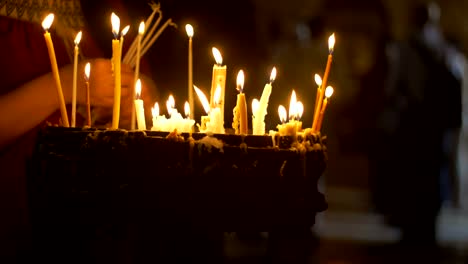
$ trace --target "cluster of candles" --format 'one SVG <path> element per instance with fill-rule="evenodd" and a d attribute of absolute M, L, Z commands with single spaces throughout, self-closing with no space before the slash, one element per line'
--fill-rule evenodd
<path fill-rule="evenodd" d="M 157 101 L 152 109 L 153 124 L 151 130 L 156 131 L 164 131 L 193 132 L 195 121 L 193 116 L 194 110 L 194 96 L 193 91 L 195 91 L 207 115 L 201 117 L 200 124 L 197 124 L 200 132 L 211 133 L 225 133 L 224 122 L 224 104 L 226 81 L 226 65 L 222 64 L 223 60 L 221 54 L 217 48 L 212 48 L 213 55 L 216 62 L 213 67 L 211 88 L 209 100 L 198 86 L 193 85 L 192 64 L 192 40 L 194 33 L 193 27 L 187 23 L 185 28 L 189 39 L 188 64 L 188 101 L 184 103 L 185 118 L 175 107 L 175 101 L 173 95 L 169 96 L 166 105 L 169 118 L 160 114 L 160 108 Z M 120 19 L 112 12 L 111 20 L 114 37 L 112 41 L 112 61 L 114 76 L 114 101 L 112 123 L 112 129 L 118 129 L 119 125 L 121 90 L 121 59 L 123 38 L 129 29 L 129 25 L 120 31 Z M 330 70 L 335 40 L 334 33 L 329 38 L 329 53 L 323 81 L 317 73 L 314 78 L 318 86 L 316 96 L 316 101 L 312 126 L 312 132 L 318 132 L 321 128 L 324 114 L 330 97 L 333 93 L 333 88 L 329 86 L 325 88 Z M 281 123 L 277 127 L 280 135 L 293 135 L 302 130 L 302 123 L 300 119 L 304 110 L 304 105 L 297 100 L 295 91 L 293 89 L 289 109 L 289 116 L 284 106 L 279 106 L 278 112 Z M 274 67 L 271 72 L 269 81 L 264 87 L 260 100 L 256 99 L 252 100 L 252 135 L 265 135 L 265 124 L 264 120 L 267 113 L 268 102 L 272 91 L 272 85 L 276 77 L 277 71 Z M 141 22 L 137 39 L 134 99 L 134 106 L 132 110 L 132 129 L 134 129 L 135 119 L 139 130 L 147 130 L 146 126 L 143 102 L 141 98 L 141 82 L 139 78 L 139 61 L 141 54 L 141 37 L 145 30 L 145 23 Z M 232 126 L 236 134 L 248 134 L 248 115 L 246 99 L 244 92 L 244 73 L 241 69 L 237 76 L 236 88 L 238 92 L 236 105 L 233 111 L 233 121 Z M 63 125 L 67 127 L 69 126 L 58 69 L 51 37 L 48 31 L 55 16 L 51 14 L 43 20 L 44 35 L 47 45 L 53 73 L 56 83 L 59 99 Z M 76 103 L 77 61 L 79 50 L 78 46 L 81 39 L 81 31 L 75 37 L 74 68 L 72 102 L 72 127 L 75 127 Z M 85 68 L 85 76 L 87 92 L 87 126 L 91 125 L 89 94 L 89 81 L 90 67 L 89 62 Z"/>

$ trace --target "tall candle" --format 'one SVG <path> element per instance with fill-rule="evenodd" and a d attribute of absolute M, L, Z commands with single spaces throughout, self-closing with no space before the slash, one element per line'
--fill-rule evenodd
<path fill-rule="evenodd" d="M 134 77 L 134 82 L 136 83 L 139 78 L 140 59 L 141 49 L 141 43 L 142 37 L 145 31 L 145 23 L 143 22 L 141 22 L 139 26 L 139 29 L 137 39 L 137 53 Z M 135 128 L 135 107 L 132 107 L 131 122 L 131 129 L 134 130 Z"/>
<path fill-rule="evenodd" d="M 265 133 L 265 124 L 264 120 L 267 113 L 268 104 L 269 98 L 271 94 L 272 88 L 272 84 L 276 77 L 276 68 L 274 67 L 271 72 L 270 78 L 270 82 L 266 84 L 264 88 L 260 99 L 258 108 L 254 115 L 255 115 L 255 121 L 253 124 L 252 130 L 254 135 L 264 135 Z"/>
<path fill-rule="evenodd" d="M 188 101 L 190 108 L 190 118 L 193 119 L 194 111 L 194 98 L 192 86 L 193 86 L 193 64 L 192 43 L 192 39 L 194 34 L 194 30 L 192 26 L 188 23 L 185 28 L 186 30 L 187 35 L 189 39 L 188 48 Z"/>
<path fill-rule="evenodd" d="M 200 124 L 199 128 L 201 132 L 204 132 L 206 129 L 206 123 L 209 122 L 209 115 L 208 115 L 210 113 L 210 104 L 206 96 L 205 95 L 197 86 L 193 85 L 195 91 L 200 101 L 201 102 L 206 114 L 208 114 L 206 116 L 201 116 Z"/>
<path fill-rule="evenodd" d="M 85 75 L 86 93 L 86 102 L 87 120 L 87 126 L 91 127 L 91 120 L 90 101 L 90 89 L 89 85 L 90 71 L 90 63 L 88 62 L 85 66 Z"/>
<path fill-rule="evenodd" d="M 321 87 L 326 87 L 330 70 L 332 61 L 335 42 L 335 38 L 334 33 L 328 38 L 329 53 L 328 57 L 325 71 Z M 319 96 L 317 100 L 316 112 L 320 111 L 324 93 L 324 89 L 320 87 L 320 93 L 318 94 Z M 312 125 L 312 130 L 313 132 L 317 131 L 317 120 L 316 119 L 313 121 L 315 124 Z"/>
<path fill-rule="evenodd" d="M 50 14 L 43 20 L 42 25 L 45 31 L 44 36 L 48 50 L 51 67 L 54 78 L 56 84 L 57 92 L 60 108 L 61 115 L 63 126 L 69 127 L 69 124 L 67 112 L 61 84 L 58 67 L 54 48 L 52 40 L 49 31 L 48 31 L 54 19 L 54 14 Z"/>
<path fill-rule="evenodd" d="M 112 26 L 112 30 L 114 35 L 114 39 L 112 41 L 112 50 L 113 52 L 112 59 L 114 75 L 114 101 L 113 110 L 112 125 L 112 129 L 118 129 L 119 125 L 120 113 L 121 87 L 121 65 L 120 42 L 118 38 L 120 25 L 120 20 L 118 16 L 112 13 L 111 18 Z"/>
<path fill-rule="evenodd" d="M 314 78 L 317 85 L 316 100 L 315 99 L 314 112 L 312 125 L 312 129 L 315 125 L 316 127 L 316 124 L 320 110 L 320 106 L 319 99 L 323 89 L 322 88 L 322 80 L 320 76 L 321 75 L 315 74 Z"/>
<path fill-rule="evenodd" d="M 76 101 L 77 85 L 77 81 L 78 61 L 79 48 L 78 46 L 81 40 L 82 34 L 81 30 L 76 36 L 74 42 L 75 45 L 74 50 L 74 63 L 73 74 L 72 95 L 72 108 L 71 123 L 71 127 L 75 127 L 76 121 Z"/>
<path fill-rule="evenodd" d="M 243 93 L 244 79 L 244 74 L 242 70 L 240 70 L 237 76 L 237 89 L 239 93 L 237 96 L 237 101 L 236 106 L 233 111 L 234 115 L 233 122 L 233 127 L 235 131 L 236 134 L 247 134 L 248 132 L 247 114 L 247 110 L 245 94 Z"/>
<path fill-rule="evenodd" d="M 226 75 L 226 71 L 227 67 L 222 65 L 223 60 L 220 52 L 217 48 L 213 47 L 212 52 L 215 59 L 216 63 L 213 67 L 212 81 L 211 85 L 210 102 L 211 108 L 215 107 L 214 94 L 216 90 L 218 85 L 220 86 L 221 90 L 219 105 L 222 114 L 221 121 L 224 127 L 224 109 L 225 95 Z"/>
<path fill-rule="evenodd" d="M 130 27 L 128 24 L 127 26 L 123 28 L 120 34 L 120 54 L 123 54 L 123 49 L 124 37 L 128 32 L 130 28 Z"/>
<path fill-rule="evenodd" d="M 136 111 L 136 114 L 138 126 L 138 130 L 146 130 L 146 124 L 144 110 L 144 104 L 142 99 L 141 98 L 141 83 L 140 79 L 138 79 L 135 85 L 135 98 L 134 103 Z"/>
<path fill-rule="evenodd" d="M 317 130 L 315 131 L 319 132 L 321 128 L 325 111 L 328 104 L 329 99 L 332 95 L 334 91 L 334 89 L 330 86 L 328 86 L 325 91 L 325 98 L 323 102 L 323 103 L 318 120 L 317 126 Z"/>

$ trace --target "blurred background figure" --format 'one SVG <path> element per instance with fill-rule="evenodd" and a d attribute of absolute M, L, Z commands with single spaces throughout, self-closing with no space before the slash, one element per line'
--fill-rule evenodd
<path fill-rule="evenodd" d="M 389 72 L 385 90 L 385 99 L 378 126 L 380 129 L 378 146 L 382 149 L 376 161 L 374 200 L 378 209 L 385 215 L 390 223 L 401 228 L 403 245 L 414 246 L 437 246 L 436 231 L 437 218 L 444 201 L 451 199 L 456 176 L 456 151 L 459 129 L 461 125 L 461 87 L 462 69 L 455 63 L 459 54 L 447 40 L 439 24 L 440 10 L 437 4 L 431 3 L 427 5 L 415 5 L 412 9 L 410 26 L 412 33 L 408 39 L 391 45 L 389 49 Z"/>

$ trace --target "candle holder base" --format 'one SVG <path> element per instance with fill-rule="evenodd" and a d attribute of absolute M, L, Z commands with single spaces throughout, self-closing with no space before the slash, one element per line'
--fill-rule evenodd
<path fill-rule="evenodd" d="M 156 243 L 157 237 L 148 238 L 145 234 L 154 232 L 162 236 L 169 230 L 177 234 L 185 230 L 199 229 L 217 233 L 221 232 L 249 230 L 262 231 L 303 227 L 308 228 L 314 224 L 316 214 L 328 208 L 324 197 L 317 189 L 317 181 L 326 168 L 326 148 L 320 136 L 311 134 L 298 139 L 294 146 L 274 146 L 271 136 L 244 136 L 223 134 L 208 136 L 202 133 L 184 134 L 176 137 L 166 132 L 107 130 L 54 127 L 47 127 L 40 132 L 28 175 L 29 194 L 33 227 L 42 254 L 56 252 L 58 247 L 69 253 L 83 248 L 81 243 L 86 244 L 97 237 L 99 232 L 109 232 L 125 240 L 132 240 L 131 234 L 138 234 L 136 240 Z"/>

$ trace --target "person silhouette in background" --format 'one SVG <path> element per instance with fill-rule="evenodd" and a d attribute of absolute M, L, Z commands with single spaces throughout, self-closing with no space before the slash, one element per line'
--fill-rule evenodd
<path fill-rule="evenodd" d="M 389 74 L 385 89 L 385 100 L 378 124 L 381 153 L 378 158 L 376 187 L 374 196 L 377 208 L 388 218 L 389 223 L 400 227 L 402 232 L 402 245 L 413 247 L 437 247 L 436 232 L 437 217 L 440 211 L 442 203 L 447 196 L 447 192 L 442 191 L 443 182 L 448 182 L 448 173 L 442 174 L 443 168 L 448 168 L 454 157 L 451 153 L 455 153 L 456 141 L 446 141 L 452 133 L 456 134 L 461 125 L 461 85 L 460 76 L 452 63 L 454 59 L 451 45 L 446 41 L 439 23 L 440 10 L 438 6 L 433 3 L 428 5 L 412 7 L 412 33 L 408 40 L 389 46 Z"/>

